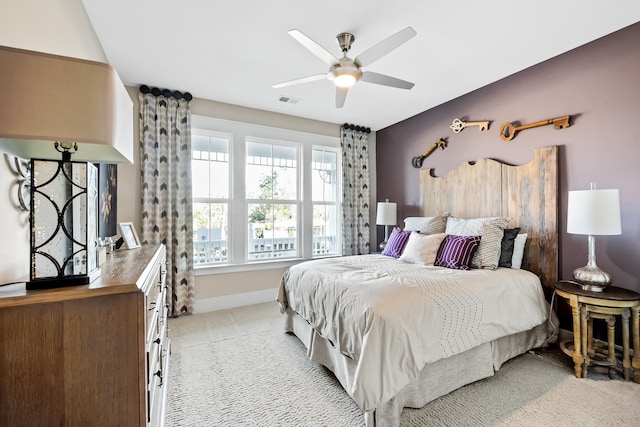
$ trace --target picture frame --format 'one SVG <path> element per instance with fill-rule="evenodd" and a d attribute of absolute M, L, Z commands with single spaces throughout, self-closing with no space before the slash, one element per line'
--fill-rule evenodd
<path fill-rule="evenodd" d="M 117 164 L 96 163 L 98 170 L 98 193 L 99 207 L 98 230 L 98 236 L 103 239 L 115 236 L 118 232 L 117 223 Z"/>
<path fill-rule="evenodd" d="M 141 247 L 141 243 L 134 226 L 132 222 L 119 222 L 118 226 L 122 238 L 127 249 L 133 249 Z"/>

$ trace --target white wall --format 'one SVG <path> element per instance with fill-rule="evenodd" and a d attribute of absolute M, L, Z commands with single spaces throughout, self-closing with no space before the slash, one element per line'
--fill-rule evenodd
<path fill-rule="evenodd" d="M 105 54 L 89 20 L 81 0 L 24 0 L 14 1 L 6 0 L 2 2 L 0 17 L 0 45 L 61 55 L 103 62 L 107 62 Z"/>
<path fill-rule="evenodd" d="M 12 1 L 4 0 L 0 9 L 0 45 L 92 60 L 106 62 L 106 57 L 91 25 L 80 0 L 28 0 Z M 0 236 L 2 243 L 0 247 L 0 283 L 29 280 L 29 238 L 28 215 L 16 207 L 16 193 L 15 178 L 2 154 L 0 162 Z"/>

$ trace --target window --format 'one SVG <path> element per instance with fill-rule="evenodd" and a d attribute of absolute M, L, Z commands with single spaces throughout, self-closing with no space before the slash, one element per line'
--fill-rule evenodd
<path fill-rule="evenodd" d="M 192 115 L 192 150 L 195 267 L 227 266 L 218 271 L 234 271 L 251 268 L 251 264 L 338 255 L 341 251 L 340 170 L 339 137 L 331 137 Z"/>
<path fill-rule="evenodd" d="M 247 148 L 246 177 L 245 181 L 248 218 L 248 260 L 284 257 L 294 257 L 298 255 L 298 193 L 298 151 L 296 147 L 264 142 L 254 142 L 248 141 Z"/>
<path fill-rule="evenodd" d="M 338 151 L 316 148 L 312 152 L 312 191 L 313 213 L 313 255 L 338 255 L 339 230 L 338 203 Z"/>
<path fill-rule="evenodd" d="M 192 185 L 194 233 L 194 265 L 204 264 L 227 263 L 229 255 L 228 239 L 229 219 L 229 145 L 230 137 L 226 135 L 201 132 L 192 133 Z"/>

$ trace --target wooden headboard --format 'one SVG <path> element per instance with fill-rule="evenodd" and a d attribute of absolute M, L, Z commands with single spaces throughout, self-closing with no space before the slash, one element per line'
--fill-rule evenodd
<path fill-rule="evenodd" d="M 533 272 L 539 276 L 544 286 L 553 287 L 558 277 L 558 146 L 535 148 L 534 159 L 529 163 L 519 166 L 512 166 L 490 159 L 481 159 L 476 162 L 466 162 L 457 166 L 441 177 L 434 177 L 434 170 L 422 170 L 420 178 L 421 193 L 420 200 L 423 216 L 435 216 L 447 213 L 458 218 L 469 218 L 499 216 L 512 218 L 509 227 L 521 227 L 520 233 L 528 233 L 522 267 Z"/>

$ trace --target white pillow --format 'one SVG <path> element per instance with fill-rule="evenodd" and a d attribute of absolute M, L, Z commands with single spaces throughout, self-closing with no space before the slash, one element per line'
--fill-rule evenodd
<path fill-rule="evenodd" d="M 481 218 L 465 219 L 450 217 L 447 219 L 446 234 L 462 236 L 481 236 L 480 243 L 470 265 L 474 268 L 485 268 L 494 270 L 498 268 L 501 251 L 501 244 L 504 234 L 504 230 L 508 225 L 510 218 L 493 217 Z"/>
<path fill-rule="evenodd" d="M 446 235 L 445 233 L 432 234 L 427 235 L 416 232 L 412 232 L 410 235 L 406 245 L 399 260 L 409 263 L 429 265 L 433 265 L 435 261 L 436 255 L 439 248 Z"/>
<path fill-rule="evenodd" d="M 526 233 L 518 234 L 514 240 L 514 248 L 512 258 L 512 263 L 511 268 L 520 269 L 521 267 L 525 245 L 528 234 Z"/>
<path fill-rule="evenodd" d="M 446 217 L 440 216 L 436 217 L 408 217 L 404 219 L 404 231 L 417 231 L 423 234 L 431 234 L 444 233 L 446 226 Z"/>

